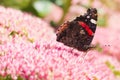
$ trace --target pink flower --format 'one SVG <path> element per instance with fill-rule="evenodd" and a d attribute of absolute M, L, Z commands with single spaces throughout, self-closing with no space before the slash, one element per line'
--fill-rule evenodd
<path fill-rule="evenodd" d="M 120 42 L 120 35 L 119 37 L 120 33 L 120 30 L 119 29 L 105 28 L 97 28 L 97 30 L 95 34 L 95 36 L 93 42 L 94 43 L 95 43 L 99 44 L 102 49 L 103 53 L 105 53 L 112 56 L 112 57 L 116 57 L 119 61 L 120 59 L 120 44 L 119 46 Z"/>
<path fill-rule="evenodd" d="M 5 8 L 0 6 L 0 43 L 3 44 L 7 42 L 12 42 L 10 41 L 19 42 L 23 40 L 26 42 L 32 42 L 42 40 L 53 40 L 55 39 L 55 35 L 53 29 L 50 27 L 48 26 L 51 26 L 45 23 L 45 22 L 38 18 L 34 16 L 32 16 L 26 13 L 22 13 L 21 11 L 12 9 L 10 8 Z"/>
<path fill-rule="evenodd" d="M 52 43 L 48 42 L 42 42 L 40 43 L 35 43 L 33 44 L 27 43 L 13 44 L 13 43 L 0 46 L 0 50 L 1 49 L 6 46 L 5 50 L 7 51 L 4 55 L 0 57 L 0 74 L 3 75 L 11 74 L 11 76 L 21 76 L 24 78 L 31 80 L 43 79 L 48 80 L 54 79 L 56 80 L 60 79 L 61 80 L 65 79 L 76 80 L 89 80 L 93 79 L 104 80 L 115 80 L 116 78 L 114 74 L 112 72 L 109 67 L 106 66 L 106 62 L 108 62 L 114 65 L 117 71 L 118 70 L 120 69 L 120 65 L 118 61 L 116 59 L 109 56 L 105 56 L 95 51 L 91 51 L 84 55 L 86 53 L 78 51 L 74 49 L 74 50 L 62 44 L 56 42 Z M 39 46 L 37 49 L 36 46 Z M 4 70 L 4 74 L 3 72 Z"/>
<path fill-rule="evenodd" d="M 62 44 L 55 41 L 55 33 L 54 33 L 52 28 L 50 28 L 48 24 L 47 24 L 43 21 L 35 17 L 25 13 L 23 13 L 20 11 L 9 8 L 0 7 L 0 43 L 1 41 L 0 50 L 0 76 L 1 76 L 5 77 L 9 75 L 15 80 L 20 77 L 27 80 L 36 80 L 40 79 L 47 80 L 114 80 L 118 79 L 119 80 L 120 78 L 118 78 L 120 71 L 120 64 L 116 58 L 108 55 L 101 54 L 95 50 L 87 52 L 88 53 L 78 51 L 78 50 L 68 47 Z M 96 42 L 100 40 L 98 39 L 96 39 Z M 99 32 L 95 33 L 98 34 Z M 102 38 L 101 40 L 100 41 L 102 42 Z"/>

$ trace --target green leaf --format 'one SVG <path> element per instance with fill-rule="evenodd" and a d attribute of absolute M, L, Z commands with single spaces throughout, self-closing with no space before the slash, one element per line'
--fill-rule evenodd
<path fill-rule="evenodd" d="M 120 70 L 116 70 L 115 67 L 116 66 L 114 66 L 108 61 L 105 62 L 106 64 L 111 70 L 115 76 L 119 76 L 120 78 Z"/>
<path fill-rule="evenodd" d="M 107 15 L 100 15 L 98 18 L 97 24 L 99 25 L 97 26 L 106 27 L 107 26 L 107 22 L 108 18 Z"/>
<path fill-rule="evenodd" d="M 62 0 L 63 2 L 62 7 L 64 11 L 68 11 L 68 10 L 71 5 L 71 0 Z"/>
<path fill-rule="evenodd" d="M 10 36 L 16 36 L 14 35 L 18 34 L 18 32 L 13 30 L 9 35 Z"/>
<path fill-rule="evenodd" d="M 4 77 L 0 75 L 0 80 L 4 80 Z"/>
<path fill-rule="evenodd" d="M 100 52 L 104 51 L 103 50 L 99 43 L 97 43 L 95 49 Z"/>
<path fill-rule="evenodd" d="M 50 25 L 54 27 L 56 27 L 57 24 L 53 21 L 50 21 Z"/>
<path fill-rule="evenodd" d="M 18 76 L 17 80 L 26 80 L 20 76 Z"/>
<path fill-rule="evenodd" d="M 46 0 L 42 0 L 40 1 L 41 0 L 34 2 L 33 6 L 34 8 L 37 12 L 40 17 L 44 17 L 49 14 L 52 7 L 52 3 L 50 1 Z"/>
<path fill-rule="evenodd" d="M 0 0 L 1 1 L 0 4 L 1 4 L 8 7 L 8 6 L 11 7 L 21 9 L 26 7 L 30 4 L 28 3 L 32 0 Z"/>
<path fill-rule="evenodd" d="M 106 61 L 105 63 L 113 72 L 115 68 L 116 67 L 109 62 L 110 61 Z"/>
<path fill-rule="evenodd" d="M 4 80 L 13 80 L 11 76 L 12 75 L 7 75 Z"/>
<path fill-rule="evenodd" d="M 116 70 L 113 71 L 114 75 L 119 76 L 120 76 L 120 71 Z"/>
<path fill-rule="evenodd" d="M 63 10 L 63 14 L 60 20 L 57 24 L 59 25 L 63 22 L 65 17 L 68 12 L 71 5 L 71 2 L 73 1 L 69 0 L 61 0 L 62 2 L 61 1 L 62 5 L 61 6 Z"/>

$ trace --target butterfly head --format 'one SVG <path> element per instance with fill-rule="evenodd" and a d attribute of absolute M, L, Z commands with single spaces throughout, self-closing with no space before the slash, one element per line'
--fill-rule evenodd
<path fill-rule="evenodd" d="M 88 19 L 91 23 L 96 25 L 97 19 L 97 12 L 96 8 L 89 8 L 87 11 L 86 16 L 85 14 L 87 21 Z"/>

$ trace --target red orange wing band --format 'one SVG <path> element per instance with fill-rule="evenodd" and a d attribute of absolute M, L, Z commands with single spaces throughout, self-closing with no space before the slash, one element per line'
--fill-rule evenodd
<path fill-rule="evenodd" d="M 89 28 L 90 27 L 83 22 L 81 21 L 77 22 L 80 24 L 78 25 L 81 25 L 87 32 L 90 36 L 93 36 L 93 34 L 92 30 Z"/>

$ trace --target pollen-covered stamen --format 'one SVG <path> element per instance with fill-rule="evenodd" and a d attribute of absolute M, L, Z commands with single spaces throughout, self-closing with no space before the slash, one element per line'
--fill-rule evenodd
<path fill-rule="evenodd" d="M 87 32 L 90 36 L 93 36 L 94 35 L 93 31 L 89 28 L 90 27 L 83 22 L 81 21 L 77 22 L 80 24 L 78 25 L 81 25 Z"/>

